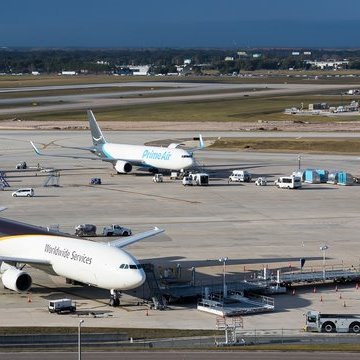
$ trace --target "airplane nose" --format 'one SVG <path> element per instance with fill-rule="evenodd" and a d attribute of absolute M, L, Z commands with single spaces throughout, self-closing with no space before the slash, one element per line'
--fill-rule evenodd
<path fill-rule="evenodd" d="M 145 282 L 146 278 L 145 272 L 141 269 L 139 270 L 138 270 L 135 276 L 135 278 L 136 286 L 140 286 Z"/>

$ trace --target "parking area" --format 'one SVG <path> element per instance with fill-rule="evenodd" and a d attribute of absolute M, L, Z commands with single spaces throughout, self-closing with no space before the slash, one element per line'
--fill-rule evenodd
<path fill-rule="evenodd" d="M 128 175 L 116 175 L 110 165 L 99 161 L 65 159 L 35 156 L 28 141 L 46 144 L 55 139 L 66 145 L 87 146 L 90 140 L 87 132 L 68 132 L 2 131 L 0 145 L 1 170 L 15 169 L 16 164 L 25 160 L 30 167 L 51 167 L 60 170 L 59 187 L 42 187 L 48 174 L 35 171 L 6 173 L 11 187 L 0 192 L 0 205 L 8 208 L 1 216 L 42 226 L 59 224 L 60 230 L 73 233 L 76 225 L 83 223 L 94 224 L 100 229 L 109 224 L 119 224 L 131 228 L 134 234 L 156 226 L 165 228 L 165 233 L 127 247 L 128 251 L 141 260 L 154 262 L 157 266 L 175 266 L 179 263 L 185 268 L 196 267 L 197 281 L 204 279 L 222 282 L 223 267 L 218 258 L 229 257 L 226 269 L 228 280 L 243 279 L 246 272 L 259 270 L 266 266 L 270 269 L 299 266 L 299 258 L 307 258 L 306 267 L 321 267 L 323 263 L 322 245 L 327 244 L 327 265 L 360 266 L 359 219 L 359 187 L 324 184 L 306 184 L 299 190 L 281 190 L 272 185 L 277 177 L 291 174 L 298 166 L 298 154 L 272 154 L 239 152 L 203 151 L 196 153 L 197 160 L 210 176 L 209 186 L 183 186 L 180 180 L 174 181 L 165 176 L 163 183 L 154 183 L 150 174 L 138 172 Z M 0 289 L 0 315 L 5 325 L 68 325 L 77 323 L 78 316 L 56 316 L 47 314 L 47 300 L 56 297 L 75 297 L 81 310 L 102 314 L 98 317 L 89 316 L 86 321 L 88 326 L 203 328 L 215 328 L 215 318 L 199 312 L 193 307 L 174 307 L 170 310 L 146 312 L 146 307 L 137 306 L 137 298 L 126 294 L 123 299 L 124 308 L 114 309 L 107 306 L 108 292 L 100 289 L 74 287 L 65 284 L 64 280 L 49 276 L 37 270 L 30 269 L 35 285 L 31 294 L 14 294 L 7 290 Z M 276 312 L 244 318 L 244 326 L 249 329 L 300 328 L 303 323 L 303 313 L 310 309 L 350 313 L 357 312 L 356 307 L 360 295 L 352 285 L 342 289 L 342 300 L 331 285 L 314 293 L 312 288 L 299 290 L 295 295 L 280 295 L 275 298 Z M 302 168 L 342 169 L 356 176 L 360 173 L 358 156 L 302 155 Z M 143 143 L 150 139 L 170 138 L 174 134 L 169 132 L 150 133 L 130 132 L 110 135 L 114 140 Z M 228 183 L 228 177 L 234 168 L 247 170 L 255 177 L 267 177 L 268 186 L 257 186 L 253 183 Z M 13 198 L 10 193 L 16 189 L 33 187 L 36 195 L 30 198 Z M 90 185 L 91 178 L 101 178 L 101 185 Z M 191 138 L 192 134 L 175 134 L 179 136 Z M 347 307 L 342 306 L 345 298 Z"/>

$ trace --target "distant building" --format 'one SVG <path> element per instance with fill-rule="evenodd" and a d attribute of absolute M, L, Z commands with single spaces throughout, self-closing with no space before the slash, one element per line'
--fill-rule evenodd
<path fill-rule="evenodd" d="M 244 51 L 238 51 L 237 54 L 239 57 L 246 57 L 249 55 Z"/>
<path fill-rule="evenodd" d="M 316 61 L 306 61 L 306 64 L 308 64 L 315 68 L 323 69 L 327 69 L 329 68 L 334 69 L 338 69 L 345 68 L 348 66 L 349 62 L 348 60 L 344 60 L 338 61 L 332 60 L 322 61 L 318 61 L 314 60 Z"/>
<path fill-rule="evenodd" d="M 234 57 L 230 56 L 226 56 L 225 59 L 225 61 L 234 61 Z"/>
<path fill-rule="evenodd" d="M 184 61 L 184 65 L 190 65 L 191 63 L 191 59 L 185 59 Z"/>
<path fill-rule="evenodd" d="M 61 74 L 62 75 L 72 76 L 77 75 L 77 72 L 75 71 L 62 71 Z"/>
<path fill-rule="evenodd" d="M 254 58 L 260 58 L 261 56 L 261 54 L 259 53 L 255 53 L 251 56 Z"/>
<path fill-rule="evenodd" d="M 149 75 L 150 65 L 141 65 L 139 66 L 131 66 L 127 67 L 133 72 L 131 73 L 135 76 L 145 76 Z"/>
<path fill-rule="evenodd" d="M 31 74 L 35 76 L 40 75 L 40 72 L 36 71 L 32 71 L 32 73 Z"/>
<path fill-rule="evenodd" d="M 294 56 L 299 56 L 300 54 L 301 53 L 297 51 L 293 51 L 292 54 Z"/>
<path fill-rule="evenodd" d="M 312 54 L 312 52 L 310 51 L 304 51 L 303 54 L 308 56 Z"/>

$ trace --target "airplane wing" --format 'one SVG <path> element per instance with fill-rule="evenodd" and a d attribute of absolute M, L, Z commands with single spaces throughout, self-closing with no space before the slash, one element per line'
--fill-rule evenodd
<path fill-rule="evenodd" d="M 33 265 L 31 264 L 38 265 L 50 265 L 52 264 L 48 261 L 44 260 L 40 260 L 25 258 L 18 257 L 2 256 L 0 254 L 0 263 L 1 261 L 8 262 L 12 262 L 28 264 Z"/>
<path fill-rule="evenodd" d="M 165 231 L 164 230 L 157 227 L 154 228 L 154 229 L 144 232 L 135 235 L 120 239 L 118 239 L 108 242 L 108 245 L 120 248 L 122 248 L 126 246 L 144 239 L 150 237 L 154 236 Z"/>
<path fill-rule="evenodd" d="M 59 157 L 70 158 L 79 159 L 77 158 L 95 160 L 99 160 L 100 158 L 96 156 L 90 156 L 83 155 L 85 156 L 79 155 L 72 155 L 54 154 L 46 154 L 42 152 L 36 147 L 32 141 L 30 141 L 31 144 L 34 150 L 38 155 L 43 156 Z M 81 148 L 75 148 L 77 149 L 84 150 L 89 150 L 90 152 L 90 147 L 89 149 Z"/>

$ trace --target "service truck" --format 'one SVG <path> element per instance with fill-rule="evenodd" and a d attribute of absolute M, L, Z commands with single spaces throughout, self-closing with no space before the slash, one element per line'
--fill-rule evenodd
<path fill-rule="evenodd" d="M 48 310 L 50 313 L 55 313 L 59 314 L 66 313 L 74 313 L 76 310 L 76 304 L 70 299 L 60 299 L 56 300 L 51 300 L 49 301 Z"/>
<path fill-rule="evenodd" d="M 103 228 L 103 235 L 106 236 L 130 236 L 132 233 L 131 229 L 124 227 L 121 226 L 117 224 L 112 224 Z"/>
<path fill-rule="evenodd" d="M 317 311 L 308 311 L 306 314 L 306 321 L 305 330 L 310 332 L 341 333 L 360 333 L 360 314 L 355 315 L 347 314 L 324 314 Z"/>

